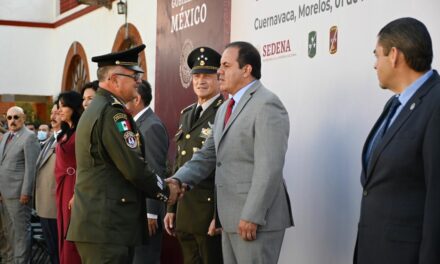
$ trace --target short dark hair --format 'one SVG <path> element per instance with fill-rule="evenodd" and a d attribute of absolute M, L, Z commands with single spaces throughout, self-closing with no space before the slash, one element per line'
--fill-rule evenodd
<path fill-rule="evenodd" d="M 81 96 L 83 96 L 86 89 L 92 89 L 96 92 L 98 90 L 99 86 L 99 82 L 98 80 L 94 80 L 96 81 L 89 82 L 85 84 L 82 88 L 81 92 Z"/>
<path fill-rule="evenodd" d="M 142 80 L 142 83 L 138 85 L 137 91 L 140 96 L 143 103 L 145 107 L 150 105 L 149 104 L 151 103 L 152 99 L 152 90 L 151 86 L 146 80 Z"/>
<path fill-rule="evenodd" d="M 251 44 L 247 42 L 240 41 L 236 41 L 229 44 L 224 48 L 227 48 L 234 47 L 239 49 L 239 53 L 238 55 L 237 62 L 239 63 L 239 67 L 241 68 L 248 64 L 252 66 L 252 70 L 251 75 L 257 79 L 261 79 L 261 57 L 259 51 Z"/>
<path fill-rule="evenodd" d="M 378 35 L 378 43 L 383 47 L 385 55 L 388 55 L 392 47 L 394 47 L 401 51 L 404 55 L 406 62 L 410 68 L 418 72 L 424 72 L 430 70 L 433 57 L 432 43 L 430 35 L 426 27 L 423 23 L 416 19 L 408 17 L 397 19 L 389 23 L 381 29 Z"/>

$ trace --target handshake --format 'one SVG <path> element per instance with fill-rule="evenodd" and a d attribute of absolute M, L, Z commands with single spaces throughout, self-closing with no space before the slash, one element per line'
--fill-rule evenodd
<path fill-rule="evenodd" d="M 168 202 L 167 200 L 168 205 L 173 205 L 184 196 L 184 194 L 188 188 L 188 184 L 182 183 L 178 180 L 173 178 L 168 178 L 164 180 L 167 184 L 169 189 L 169 193 Z"/>

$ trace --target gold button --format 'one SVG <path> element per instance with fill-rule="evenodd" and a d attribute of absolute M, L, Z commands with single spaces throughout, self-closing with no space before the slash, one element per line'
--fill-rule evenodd
<path fill-rule="evenodd" d="M 190 134 L 186 134 L 185 138 L 188 139 L 190 139 L 191 135 L 190 137 Z"/>
<path fill-rule="evenodd" d="M 125 200 L 127 199 L 123 198 L 122 197 L 121 202 L 125 203 L 127 201 Z"/>
<path fill-rule="evenodd" d="M 211 201 L 211 198 L 210 197 L 206 200 Z"/>
<path fill-rule="evenodd" d="M 184 149 L 182 152 L 181 150 L 181 155 L 184 156 L 186 155 L 186 151 Z"/>
<path fill-rule="evenodd" d="M 200 142 L 202 143 L 202 145 L 206 142 L 204 141 Z"/>

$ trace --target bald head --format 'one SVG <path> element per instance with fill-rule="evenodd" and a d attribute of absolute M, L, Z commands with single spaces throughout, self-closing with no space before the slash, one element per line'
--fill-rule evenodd
<path fill-rule="evenodd" d="M 25 121 L 25 117 L 24 112 L 22 108 L 17 106 L 12 106 L 14 107 L 9 108 L 7 112 L 7 117 L 8 126 L 10 131 L 15 132 L 21 129 L 22 128 Z"/>

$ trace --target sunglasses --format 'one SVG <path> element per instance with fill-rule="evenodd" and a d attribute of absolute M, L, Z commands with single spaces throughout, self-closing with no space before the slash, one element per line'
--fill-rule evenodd
<path fill-rule="evenodd" d="M 136 73 L 131 75 L 119 73 L 113 73 L 116 75 L 128 77 L 134 79 L 136 82 L 141 81 L 143 74 L 141 73 Z"/>
<path fill-rule="evenodd" d="M 13 120 L 11 119 L 17 120 L 21 117 L 17 115 L 13 115 L 15 116 L 7 116 L 7 120 Z"/>

